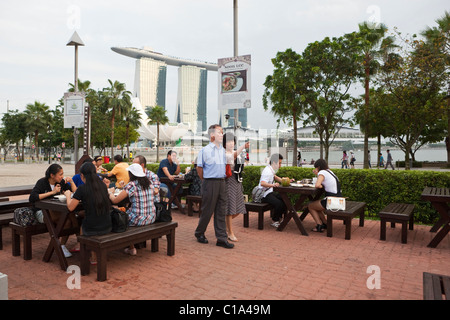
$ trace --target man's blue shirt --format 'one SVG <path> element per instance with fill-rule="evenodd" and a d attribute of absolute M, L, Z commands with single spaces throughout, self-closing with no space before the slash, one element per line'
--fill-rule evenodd
<path fill-rule="evenodd" d="M 211 142 L 200 151 L 198 155 L 197 162 L 197 166 L 202 167 L 203 169 L 203 179 L 214 178 L 226 178 L 226 157 L 225 150 L 221 144 L 218 148 L 214 143 Z"/>

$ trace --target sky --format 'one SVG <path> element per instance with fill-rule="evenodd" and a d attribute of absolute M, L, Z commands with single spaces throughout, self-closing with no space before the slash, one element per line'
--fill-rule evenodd
<path fill-rule="evenodd" d="M 133 91 L 134 81 L 135 59 L 112 52 L 111 47 L 148 47 L 167 55 L 217 63 L 217 59 L 233 56 L 233 0 L 135 0 L 131 1 L 103 0 L 78 1 L 72 0 L 35 1 L 27 0 L 1 0 L 0 5 L 0 117 L 9 109 L 23 111 L 27 104 L 38 101 L 54 108 L 74 80 L 74 47 L 66 46 L 75 30 L 86 45 L 79 48 L 79 79 L 91 81 L 91 88 L 98 90 L 108 87 L 108 79 L 125 83 L 128 90 Z M 364 21 L 383 22 L 392 31 L 395 27 L 403 34 L 418 34 L 429 26 L 436 26 L 435 21 L 450 10 L 450 2 L 446 0 L 401 0 L 379 1 L 351 0 L 238 0 L 238 55 L 252 55 L 252 108 L 248 110 L 248 123 L 253 128 L 273 129 L 277 127 L 276 118 L 268 111 L 264 111 L 262 104 L 265 78 L 273 72 L 271 60 L 279 52 L 290 48 L 300 54 L 309 43 L 322 40 L 326 37 L 338 37 L 357 30 L 358 24 Z M 208 125 L 218 122 L 218 75 L 214 72 L 208 72 L 208 91 L 207 95 Z M 174 123 L 177 92 L 177 67 L 167 66 L 166 108 L 169 118 Z"/>

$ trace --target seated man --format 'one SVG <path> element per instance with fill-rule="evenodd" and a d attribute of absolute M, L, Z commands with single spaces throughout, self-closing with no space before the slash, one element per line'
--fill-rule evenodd
<path fill-rule="evenodd" d="M 168 177 L 172 182 L 174 179 L 174 177 L 180 173 L 180 165 L 176 162 L 177 160 L 177 153 L 174 151 L 170 150 L 167 155 L 167 158 L 161 161 L 157 172 L 157 176 L 160 178 L 164 177 Z M 166 195 L 166 197 L 170 198 L 171 196 L 170 190 L 166 184 L 161 182 L 160 188 Z"/>
<path fill-rule="evenodd" d="M 280 154 L 273 154 L 270 159 L 270 163 L 262 172 L 260 180 L 259 187 L 265 189 L 263 197 L 261 201 L 264 203 L 270 203 L 274 208 L 273 216 L 271 217 L 273 221 L 272 226 L 278 228 L 281 220 L 286 213 L 287 209 L 285 204 L 281 197 L 278 193 L 273 193 L 273 187 L 278 185 L 282 182 L 281 178 L 276 175 L 277 170 L 281 167 L 283 156 Z"/>
<path fill-rule="evenodd" d="M 108 175 L 108 177 L 110 177 L 115 176 L 117 181 L 116 182 L 115 187 L 118 188 L 123 188 L 129 181 L 129 175 L 127 169 L 129 165 L 125 162 L 123 162 L 123 159 L 121 155 L 117 155 L 115 156 L 114 157 L 114 161 L 115 165 Z"/>

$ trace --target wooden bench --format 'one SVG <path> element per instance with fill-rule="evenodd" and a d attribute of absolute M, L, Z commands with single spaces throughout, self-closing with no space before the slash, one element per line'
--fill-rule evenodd
<path fill-rule="evenodd" d="M 80 254 L 81 274 L 86 275 L 90 273 L 90 251 L 96 252 L 97 256 L 97 281 L 105 281 L 107 278 L 107 253 L 113 250 L 122 249 L 132 244 L 144 242 L 151 239 L 151 252 L 158 252 L 158 239 L 166 234 L 167 240 L 167 255 L 171 256 L 175 254 L 175 230 L 178 225 L 178 222 L 160 222 L 144 226 L 134 227 L 129 227 L 127 231 L 120 233 L 109 233 L 105 235 L 97 236 L 87 236 L 79 235 L 78 240 L 80 243 Z"/>
<path fill-rule="evenodd" d="M 249 226 L 249 213 L 252 212 L 257 212 L 258 214 L 258 229 L 263 231 L 264 227 L 264 212 L 269 211 L 271 212 L 271 217 L 274 209 L 272 205 L 268 203 L 247 202 L 245 203 L 247 214 L 243 214 L 243 226 L 246 228 L 250 227 Z"/>
<path fill-rule="evenodd" d="M 12 237 L 12 256 L 20 256 L 20 236 L 22 236 L 23 242 L 23 256 L 24 260 L 32 260 L 32 236 L 38 234 L 47 233 L 47 227 L 44 223 L 31 226 L 27 226 L 25 227 L 17 224 L 13 222 L 10 222 L 9 225 L 11 229 Z"/>
<path fill-rule="evenodd" d="M 423 272 L 423 292 L 424 300 L 450 300 L 450 277 L 442 275 L 429 273 L 427 272 Z"/>
<path fill-rule="evenodd" d="M 202 196 L 194 195 L 187 195 L 186 198 L 188 209 L 188 216 L 193 216 L 193 205 L 194 203 L 198 203 L 199 205 L 199 217 L 201 214 L 201 208 L 202 200 Z"/>
<path fill-rule="evenodd" d="M 386 240 L 386 222 L 391 222 L 391 227 L 395 229 L 395 223 L 402 223 L 401 243 L 407 243 L 407 225 L 409 221 L 409 229 L 413 231 L 414 219 L 413 211 L 415 206 L 412 204 L 392 203 L 388 205 L 378 213 L 381 221 L 380 228 L 380 240 Z"/>
<path fill-rule="evenodd" d="M 343 220 L 345 225 L 345 239 L 350 241 L 351 235 L 351 228 L 352 220 L 355 216 L 359 215 L 359 226 L 364 227 L 364 213 L 366 204 L 363 202 L 346 201 L 346 210 L 340 210 L 335 212 L 330 210 L 325 210 L 325 214 L 327 215 L 327 237 L 332 237 L 333 231 L 333 227 L 332 223 L 335 219 L 339 220 Z"/>

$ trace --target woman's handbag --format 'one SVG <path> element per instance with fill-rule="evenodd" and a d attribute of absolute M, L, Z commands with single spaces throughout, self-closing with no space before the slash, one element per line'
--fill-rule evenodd
<path fill-rule="evenodd" d="M 226 177 L 228 178 L 232 176 L 233 175 L 230 164 L 226 164 Z"/>
<path fill-rule="evenodd" d="M 111 212 L 112 228 L 112 232 L 120 233 L 121 232 L 125 232 L 128 228 L 128 216 L 127 212 L 121 210 L 115 207 L 112 207 Z"/>
<path fill-rule="evenodd" d="M 345 198 L 341 197 L 334 197 L 328 196 L 327 198 L 326 209 L 335 212 L 341 210 L 345 210 L 346 208 L 346 203 Z"/>
<path fill-rule="evenodd" d="M 156 208 L 156 218 L 155 222 L 171 222 L 172 220 L 171 213 L 171 209 L 167 202 L 161 201 L 163 202 L 155 202 L 154 204 Z"/>

